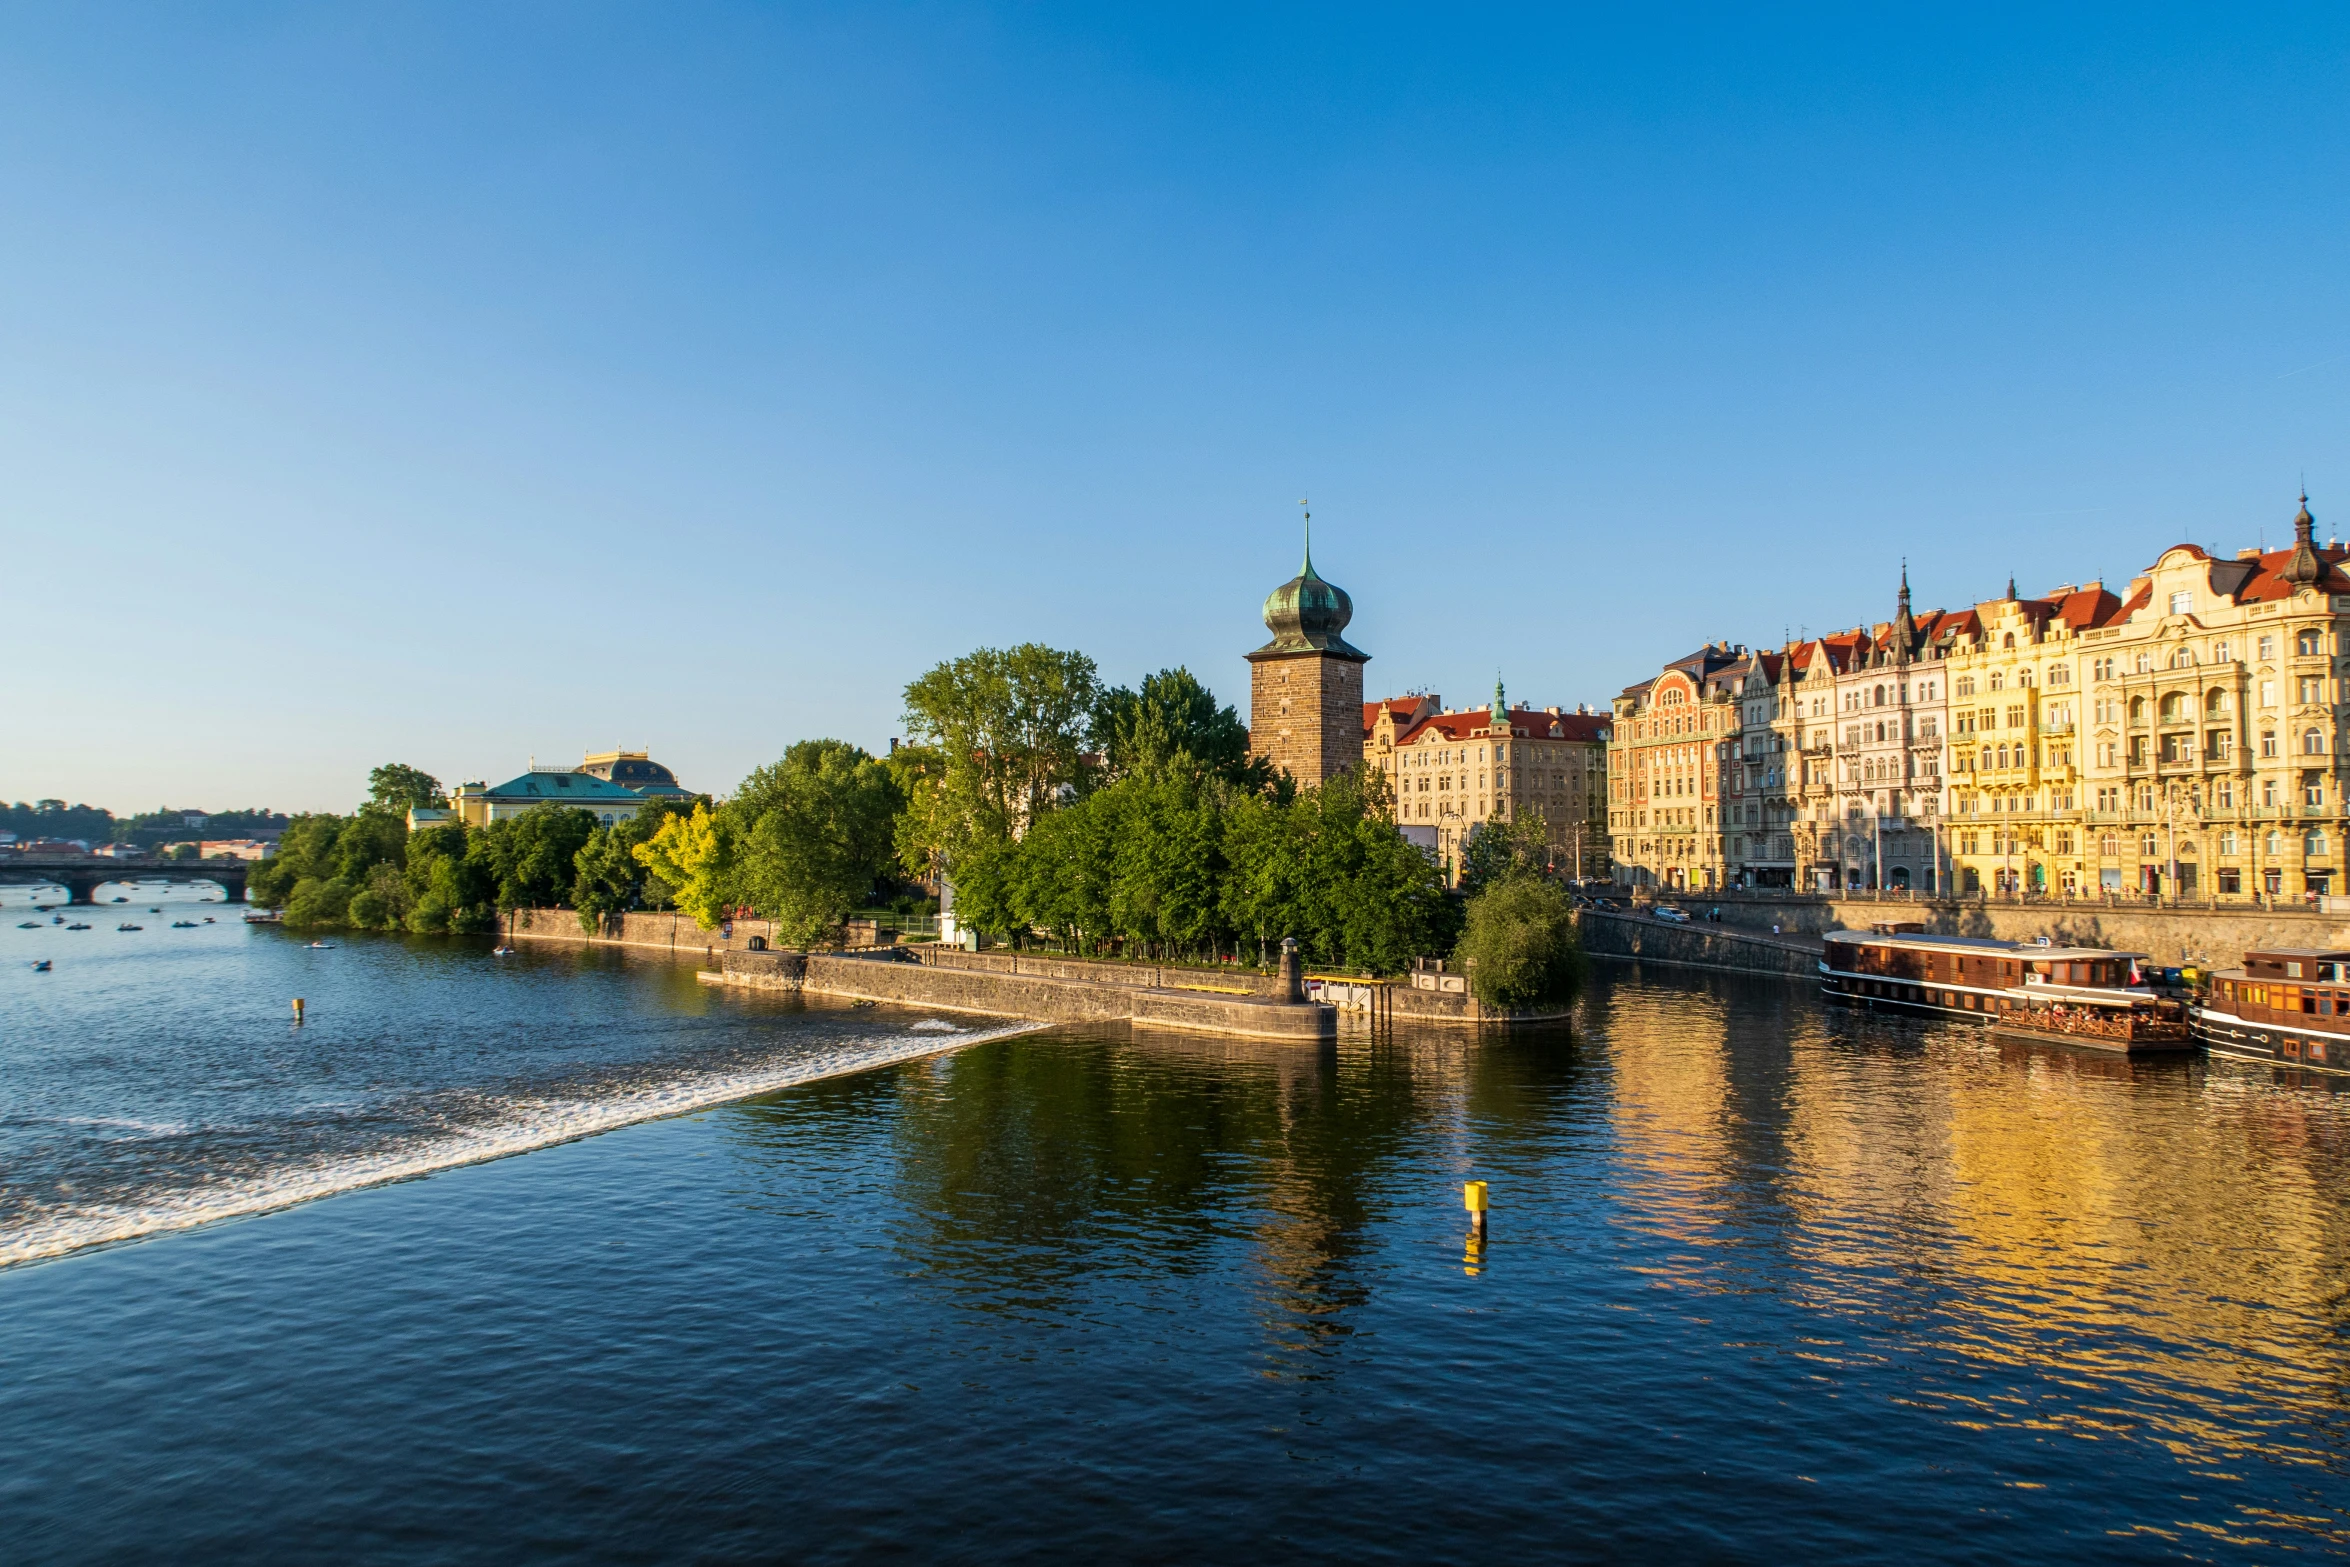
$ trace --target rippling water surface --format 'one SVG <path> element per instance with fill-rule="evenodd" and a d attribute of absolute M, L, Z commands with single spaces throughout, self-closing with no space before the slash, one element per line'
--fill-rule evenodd
<path fill-rule="evenodd" d="M 114 972 L 0 981 L 0 1175 L 12 1234 L 55 1224 L 94 1188 L 114 1207 L 353 1161 L 663 1093 L 885 1061 L 747 1100 L 272 1213 L 0 1271 L 0 1532 L 12 1561 L 155 1557 L 656 1560 L 1369 1559 L 2122 1560 L 2337 1555 L 2350 1545 L 2344 1213 L 2350 1103 L 2327 1087 L 2230 1064 L 2131 1065 L 1995 1043 L 1968 1029 L 1823 1014 L 1800 986 L 1609 967 L 1571 1036 L 1347 1038 L 1332 1052 L 1103 1030 L 989 1039 L 910 1061 L 920 1015 L 802 1010 L 701 990 L 684 971 L 594 954 L 491 960 L 476 946 L 357 942 L 314 955 L 278 933 L 213 927 L 206 948 L 120 947 Z M 1496 1210 L 1485 1246 L 1468 1241 L 1457 1186 L 1489 1180 Z M 281 1014 L 295 992 L 317 1009 L 298 1035 Z"/>

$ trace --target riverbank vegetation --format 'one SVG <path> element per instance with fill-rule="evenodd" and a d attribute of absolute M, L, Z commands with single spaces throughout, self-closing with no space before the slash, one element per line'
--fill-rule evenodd
<path fill-rule="evenodd" d="M 407 811 L 446 803 L 437 781 L 415 769 L 394 764 L 374 770 L 369 800 L 351 814 L 314 813 L 295 817 L 287 828 L 276 855 L 251 866 L 246 887 L 250 901 L 283 909 L 287 924 L 301 928 L 331 927 L 424 933 L 490 931 L 504 909 L 568 905 L 606 912 L 662 904 L 667 893 L 630 852 L 656 833 L 677 802 L 651 799 L 635 820 L 604 827 L 585 809 L 548 807 L 478 828 L 451 821 L 408 831 Z"/>
<path fill-rule="evenodd" d="M 1086 655 L 1034 645 L 977 651 L 938 665 L 905 688 L 909 742 L 882 759 L 838 739 L 800 741 L 722 800 L 648 801 L 634 820 L 603 826 L 587 811 L 546 805 L 478 829 L 451 822 L 407 832 L 408 810 L 445 802 L 436 779 L 395 764 L 371 773 L 369 800 L 351 815 L 296 817 L 278 855 L 249 873 L 254 901 L 283 906 L 288 924 L 428 932 L 489 930 L 512 908 L 571 906 L 586 927 L 630 909 L 676 907 L 707 928 L 738 914 L 774 921 L 779 942 L 806 946 L 835 936 L 853 910 L 894 895 L 901 903 L 951 883 L 958 924 L 1004 942 L 1167 961 L 1265 960 L 1289 936 L 1314 966 L 1395 975 L 1417 958 L 1450 953 L 1469 966 L 1479 998 L 1499 1007 L 1554 1002 L 1573 993 L 1581 969 L 1568 899 L 1542 875 L 1550 850 L 1540 817 L 1486 825 L 1464 849 L 1462 897 L 1448 893 L 1440 867 L 1390 822 L 1383 775 L 1362 769 L 1305 790 L 1250 753 L 1246 725 L 1185 669 L 1160 670 L 1132 688 L 1105 687 Z"/>

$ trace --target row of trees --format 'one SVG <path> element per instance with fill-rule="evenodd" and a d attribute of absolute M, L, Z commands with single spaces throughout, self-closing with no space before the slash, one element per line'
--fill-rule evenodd
<path fill-rule="evenodd" d="M 907 721 L 919 747 L 899 754 L 908 801 L 896 835 L 901 866 L 910 874 L 949 877 L 960 922 L 1018 943 L 1039 934 L 1074 952 L 1130 951 L 1171 958 L 1256 952 L 1293 935 L 1310 963 L 1395 974 L 1417 957 L 1453 954 L 1469 961 L 1480 997 L 1496 1005 L 1525 1005 L 1573 995 L 1581 967 L 1568 898 L 1542 875 L 1549 858 L 1546 824 L 1534 813 L 1485 825 L 1463 853 L 1462 899 L 1447 895 L 1439 868 L 1394 828 L 1382 776 L 1366 768 L 1305 791 L 1250 753 L 1245 724 L 1183 668 L 1158 672 L 1134 690 L 1100 687 L 1094 663 L 1081 654 L 1031 646 L 981 651 L 936 667 L 906 689 Z"/>
<path fill-rule="evenodd" d="M 251 867 L 247 894 L 254 902 L 282 908 L 289 925 L 425 932 L 482 932 L 495 928 L 501 910 L 567 905 L 606 912 L 665 902 L 668 892 L 632 851 L 657 834 L 674 805 L 655 799 L 633 821 L 604 826 L 587 810 L 548 807 L 475 829 L 453 822 L 408 832 L 406 817 L 412 807 L 446 804 L 438 781 L 414 768 L 392 763 L 370 774 L 370 799 L 349 816 L 321 813 L 294 817 L 276 855 Z"/>
<path fill-rule="evenodd" d="M 899 875 L 919 884 L 951 879 L 961 922 L 1015 944 L 1043 938 L 1072 951 L 1200 958 L 1255 955 L 1294 935 L 1312 964 L 1394 974 L 1422 955 L 1472 958 L 1479 995 L 1503 1005 L 1571 994 L 1578 962 L 1567 898 L 1541 874 L 1549 852 L 1539 817 L 1487 824 L 1463 853 L 1463 899 L 1448 894 L 1439 868 L 1393 826 L 1380 774 L 1366 769 L 1302 791 L 1250 753 L 1245 724 L 1183 668 L 1154 673 L 1133 689 L 1103 686 L 1090 658 L 1032 644 L 943 662 L 905 689 L 909 744 L 880 759 L 837 739 L 800 741 L 721 801 L 649 802 L 634 821 L 604 827 L 585 811 L 546 806 L 481 829 L 449 824 L 407 834 L 406 811 L 442 801 L 439 782 L 412 768 L 390 765 L 370 775 L 370 800 L 351 816 L 297 817 L 278 855 L 251 873 L 252 896 L 284 906 L 289 922 L 425 931 L 489 929 L 507 908 L 570 905 L 586 924 L 630 908 L 676 906 L 707 927 L 740 910 L 773 920 L 786 944 L 819 942 Z"/>

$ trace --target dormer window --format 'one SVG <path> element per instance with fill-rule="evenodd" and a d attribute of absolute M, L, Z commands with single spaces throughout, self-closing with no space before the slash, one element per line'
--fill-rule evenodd
<path fill-rule="evenodd" d="M 2191 612 L 2193 601 L 2192 590 L 2179 590 L 2170 594 L 2168 602 L 2170 614 L 2174 616 L 2185 616 Z"/>

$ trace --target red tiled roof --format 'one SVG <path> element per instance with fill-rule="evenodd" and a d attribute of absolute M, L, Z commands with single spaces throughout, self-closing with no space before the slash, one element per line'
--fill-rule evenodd
<path fill-rule="evenodd" d="M 1593 742 L 1603 739 L 1613 720 L 1606 714 L 1552 714 L 1543 709 L 1511 708 L 1508 714 L 1514 736 Z M 1491 730 L 1491 709 L 1473 709 L 1462 712 L 1448 712 L 1431 715 L 1397 737 L 1399 746 L 1418 742 L 1431 731 L 1451 742 L 1481 737 Z M 1556 738 L 1549 732 L 1554 725 L 1561 731 Z"/>
<path fill-rule="evenodd" d="M 2238 602 L 2264 602 L 2290 598 L 2296 586 L 2286 580 L 2283 574 L 2293 555 L 2293 550 L 2289 548 L 2259 555 L 2253 577 L 2235 594 Z M 2350 593 L 2350 579 L 2341 568 L 2341 563 L 2350 557 L 2350 550 L 2335 547 L 2315 549 L 2321 569 L 2315 587 L 2326 593 Z"/>

